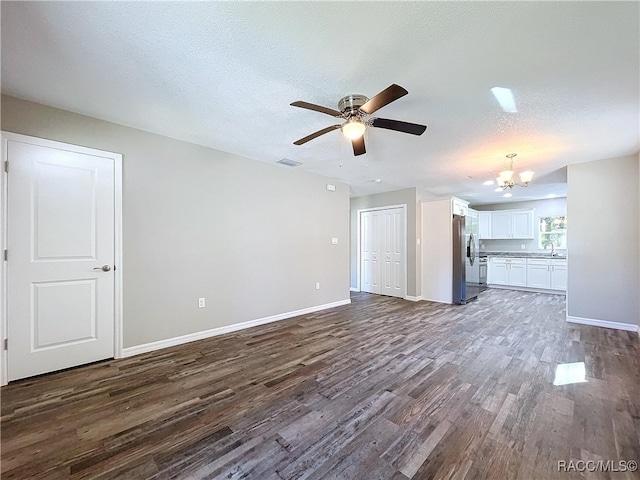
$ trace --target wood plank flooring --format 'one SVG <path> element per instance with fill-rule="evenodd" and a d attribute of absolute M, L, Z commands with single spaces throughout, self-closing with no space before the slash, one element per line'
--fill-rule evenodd
<path fill-rule="evenodd" d="M 121 360 L 113 360 L 9 384 L 1 390 L 1 470 L 3 479 L 289 479 L 453 479 L 638 479 L 638 473 L 558 471 L 558 462 L 640 460 L 640 343 L 637 334 L 565 323 L 564 296 L 490 289 L 467 306 L 453 306 L 353 293 L 352 304 L 247 330 Z M 587 382 L 557 386 L 553 384 L 557 365 L 584 361 Z"/>

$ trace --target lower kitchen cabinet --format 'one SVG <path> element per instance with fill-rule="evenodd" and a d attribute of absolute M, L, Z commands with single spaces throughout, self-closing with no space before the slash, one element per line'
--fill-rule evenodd
<path fill-rule="evenodd" d="M 516 286 L 526 286 L 526 259 L 522 258 L 491 257 L 489 261 L 490 265 L 489 268 L 488 283 L 497 285 Z"/>
<path fill-rule="evenodd" d="M 561 290 L 566 291 L 567 287 L 567 260 L 561 259 L 551 259 L 551 289 L 557 290 Z"/>
<path fill-rule="evenodd" d="M 535 288 L 550 289 L 551 287 L 551 275 L 550 260 L 546 259 L 527 259 L 527 287 Z"/>
<path fill-rule="evenodd" d="M 494 285 L 521 287 L 550 290 L 566 291 L 567 277 L 567 259 L 516 258 L 500 257 L 491 257 L 489 260 L 488 283 Z"/>

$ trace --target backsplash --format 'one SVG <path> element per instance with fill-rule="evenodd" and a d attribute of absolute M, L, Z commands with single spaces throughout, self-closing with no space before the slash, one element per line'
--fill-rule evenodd
<path fill-rule="evenodd" d="M 496 239 L 488 239 L 484 240 L 480 239 L 480 250 L 490 252 L 518 252 L 531 253 L 545 251 L 538 249 L 536 240 L 526 239 L 525 240 L 505 239 L 500 240 Z M 521 249 L 521 245 L 525 245 L 525 249 Z"/>

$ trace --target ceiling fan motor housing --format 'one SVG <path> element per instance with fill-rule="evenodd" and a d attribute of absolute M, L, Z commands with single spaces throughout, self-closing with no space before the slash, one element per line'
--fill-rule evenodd
<path fill-rule="evenodd" d="M 344 97 L 338 102 L 338 107 L 341 112 L 346 113 L 355 114 L 361 106 L 365 104 L 370 98 L 360 94 L 353 94 Z"/>

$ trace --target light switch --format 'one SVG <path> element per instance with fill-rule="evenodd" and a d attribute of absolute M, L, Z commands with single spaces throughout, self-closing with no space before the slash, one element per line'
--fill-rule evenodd
<path fill-rule="evenodd" d="M 338 243 L 338 239 L 337 237 L 333 237 L 331 240 L 332 245 L 338 245 L 339 241 Z"/>

